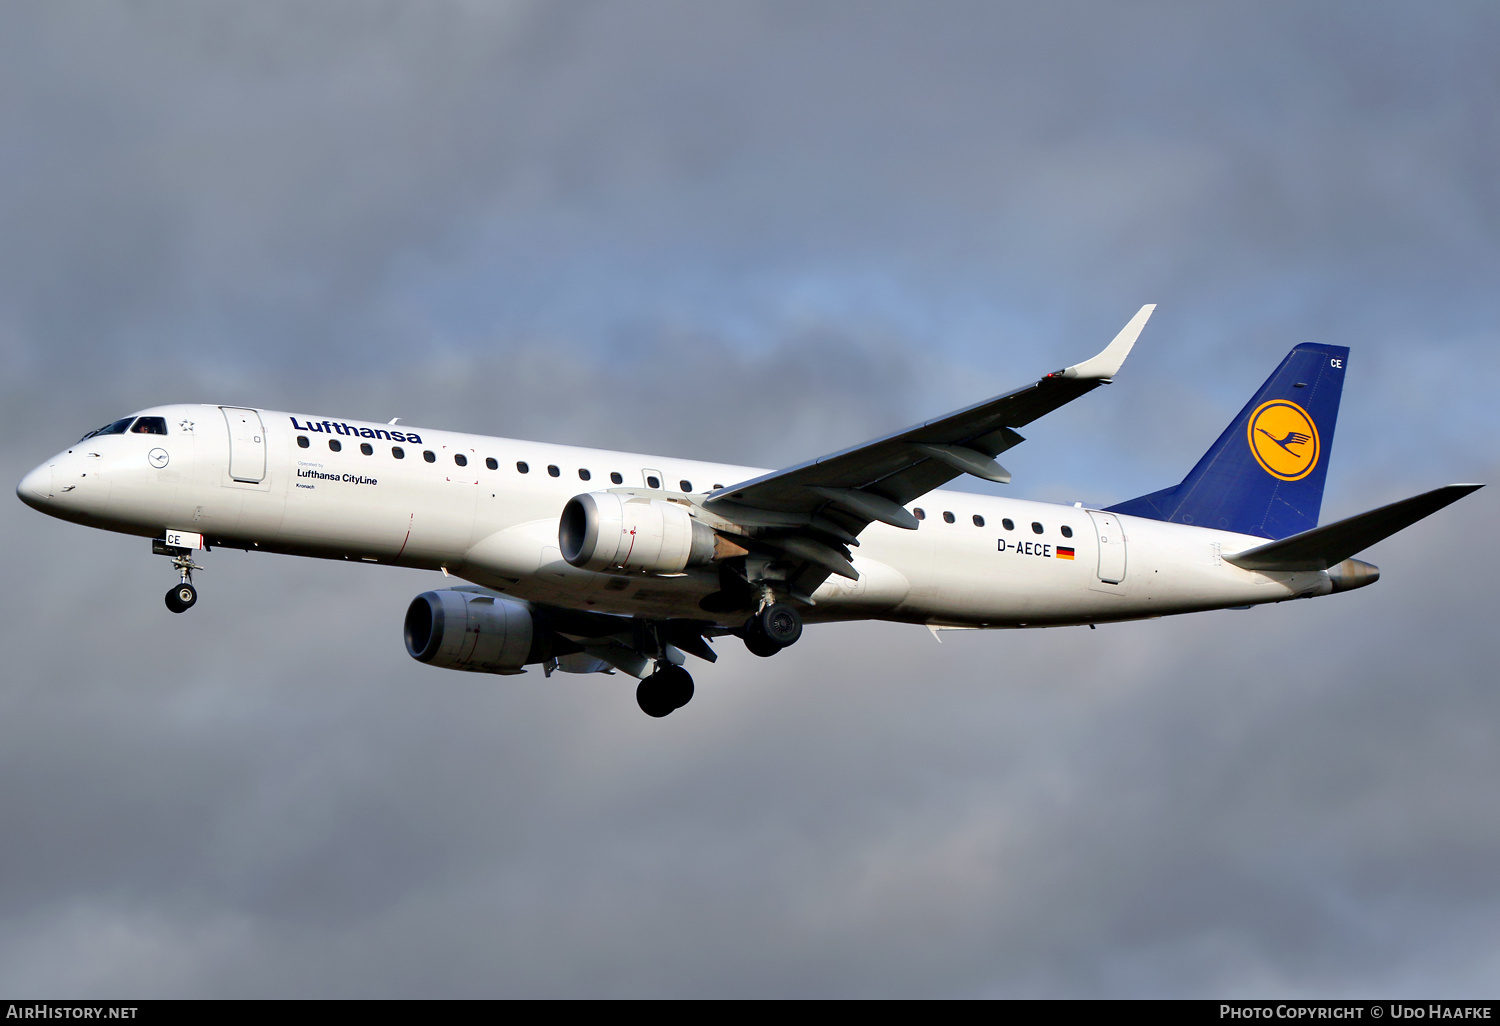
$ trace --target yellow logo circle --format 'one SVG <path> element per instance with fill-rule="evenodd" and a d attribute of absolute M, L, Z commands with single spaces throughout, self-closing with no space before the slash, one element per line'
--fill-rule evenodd
<path fill-rule="evenodd" d="M 1281 480 L 1294 481 L 1304 478 L 1316 467 L 1320 452 L 1320 442 L 1317 428 L 1305 410 L 1290 401 L 1277 399 L 1265 402 L 1256 408 L 1249 420 L 1248 439 L 1251 450 L 1260 466 L 1268 473 Z"/>

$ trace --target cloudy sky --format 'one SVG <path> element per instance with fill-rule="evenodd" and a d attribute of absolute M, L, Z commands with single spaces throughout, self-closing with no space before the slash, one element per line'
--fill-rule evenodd
<path fill-rule="evenodd" d="M 10 481 L 93 426 L 159 401 L 230 402 L 776 466 L 982 398 L 1094 353 L 1146 301 L 1161 305 L 1117 383 L 1034 426 L 1007 459 L 1014 495 L 1113 502 L 1176 482 L 1292 344 L 1312 339 L 1353 349 L 1323 516 L 1332 519 L 1452 481 L 1497 479 L 1500 307 L 1500 17 L 1492 3 L 1007 4 L 540 2 L 20 3 L 0 5 L 0 420 Z M 164 610 L 170 568 L 141 541 L 89 532 L 1 503 L 0 992 L 52 996 L 1494 996 L 1500 965 L 1500 644 L 1493 622 L 1499 494 L 1489 488 L 1365 554 L 1385 572 L 1377 587 L 1310 603 L 1083 630 L 947 635 L 879 623 L 824 627 L 769 662 L 726 640 L 688 709 L 649 721 L 620 677 L 476 678 L 414 664 L 398 638 L 406 601 L 435 582 L 422 573 L 215 551 L 191 614 Z"/>

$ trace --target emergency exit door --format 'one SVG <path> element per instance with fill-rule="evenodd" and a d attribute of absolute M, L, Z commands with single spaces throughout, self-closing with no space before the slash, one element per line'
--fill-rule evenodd
<path fill-rule="evenodd" d="M 264 427 L 258 412 L 252 409 L 221 407 L 227 423 L 230 443 L 229 476 L 234 481 L 248 483 L 258 483 L 264 480 L 266 465 L 266 448 Z"/>
<path fill-rule="evenodd" d="M 1120 584 L 1126 577 L 1126 548 L 1125 539 L 1118 517 L 1111 513 L 1089 510 L 1088 513 L 1096 529 L 1099 553 L 1097 575 L 1100 581 L 1109 584 Z"/>

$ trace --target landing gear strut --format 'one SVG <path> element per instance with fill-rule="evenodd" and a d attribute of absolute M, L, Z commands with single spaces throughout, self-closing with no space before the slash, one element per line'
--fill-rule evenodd
<path fill-rule="evenodd" d="M 747 620 L 743 628 L 743 637 L 748 650 L 758 656 L 769 657 L 796 642 L 802 634 L 802 620 L 800 615 L 792 606 L 779 602 L 771 602 L 763 607 L 756 615 Z"/>
<path fill-rule="evenodd" d="M 667 663 L 639 682 L 636 695 L 638 704 L 647 715 L 657 718 L 663 717 L 688 703 L 693 696 L 695 688 L 690 674 L 683 667 Z"/>
<path fill-rule="evenodd" d="M 203 568 L 191 559 L 191 550 L 171 548 L 166 550 L 166 554 L 171 555 L 174 567 L 180 575 L 180 583 L 166 593 L 165 602 L 168 609 L 174 613 L 181 613 L 192 607 L 197 602 L 197 592 L 192 583 L 192 572 Z"/>

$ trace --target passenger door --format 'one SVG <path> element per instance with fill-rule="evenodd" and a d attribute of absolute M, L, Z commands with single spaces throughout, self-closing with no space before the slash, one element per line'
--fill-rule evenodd
<path fill-rule="evenodd" d="M 230 447 L 229 466 L 229 476 L 234 481 L 248 483 L 259 483 L 264 480 L 266 472 L 266 448 L 264 427 L 258 412 L 252 409 L 221 407 L 228 427 Z"/>

